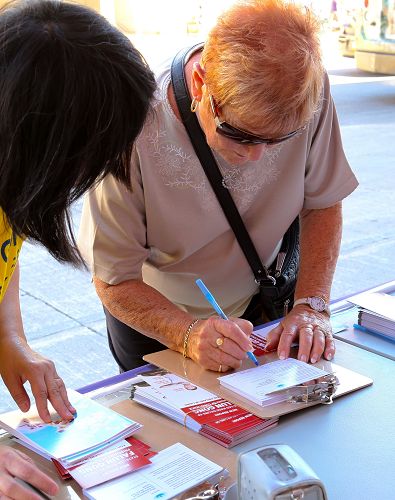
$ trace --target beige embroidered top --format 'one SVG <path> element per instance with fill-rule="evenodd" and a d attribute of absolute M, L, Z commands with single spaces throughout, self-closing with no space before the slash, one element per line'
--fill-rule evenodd
<path fill-rule="evenodd" d="M 252 272 L 228 224 L 194 151 L 181 122 L 175 117 L 167 99 L 167 89 L 170 80 L 169 63 L 162 68 L 158 78 L 158 98 L 155 108 L 155 117 L 148 120 L 136 144 L 134 160 L 132 165 L 133 193 L 109 176 L 85 198 L 79 237 L 79 247 L 93 274 L 108 284 L 116 284 L 129 279 L 142 279 L 180 307 L 199 317 L 207 317 L 213 313 L 195 283 L 196 278 L 201 277 L 217 298 L 228 315 L 241 315 L 257 290 Z M 317 209 L 329 207 L 346 197 L 355 189 L 358 183 L 346 160 L 342 146 L 337 119 L 326 76 L 322 108 L 299 134 L 285 142 L 267 149 L 260 161 L 238 167 L 224 162 L 220 157 L 216 157 L 224 178 L 224 183 L 230 190 L 263 262 L 267 265 L 273 261 L 285 231 L 302 209 Z"/>

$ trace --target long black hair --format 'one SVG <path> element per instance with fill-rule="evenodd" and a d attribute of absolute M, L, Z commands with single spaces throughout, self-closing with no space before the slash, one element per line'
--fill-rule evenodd
<path fill-rule="evenodd" d="M 150 107 L 150 101 L 155 89 L 154 76 L 141 55 L 127 38 L 95 11 L 79 5 L 53 0 L 27 0 L 9 3 L 0 14 L 0 206 L 15 234 L 42 243 L 57 260 L 77 264 L 82 263 L 72 231 L 70 204 L 106 175 L 111 174 L 130 187 L 129 164 L 134 140 L 140 131 Z"/>

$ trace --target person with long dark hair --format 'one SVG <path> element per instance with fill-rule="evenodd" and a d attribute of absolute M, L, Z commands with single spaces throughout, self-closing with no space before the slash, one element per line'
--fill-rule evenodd
<path fill-rule="evenodd" d="M 153 74 L 140 54 L 128 39 L 95 11 L 72 3 L 46 0 L 10 1 L 0 12 L 0 371 L 5 384 L 21 410 L 27 411 L 31 403 L 23 384 L 29 381 L 40 417 L 49 422 L 48 400 L 63 419 L 73 419 L 73 408 L 68 399 L 65 386 L 53 363 L 30 348 L 25 337 L 20 310 L 18 256 L 22 243 L 25 239 L 42 244 L 58 261 L 78 266 L 83 262 L 75 243 L 70 210 L 72 203 L 93 185 L 109 174 L 131 190 L 129 165 L 134 141 L 140 131 L 150 107 L 150 102 L 156 86 Z M 5 449 L 0 447 L 0 492 L 11 498 L 29 498 L 24 488 L 13 480 L 14 475 L 26 480 L 31 478 L 31 464 L 7 448 L 7 461 L 1 459 Z M 54 492 L 38 473 L 35 486 L 45 488 L 48 493 Z"/>

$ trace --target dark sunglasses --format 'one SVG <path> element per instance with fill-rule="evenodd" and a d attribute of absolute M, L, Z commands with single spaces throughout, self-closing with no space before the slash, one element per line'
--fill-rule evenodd
<path fill-rule="evenodd" d="M 209 98 L 212 112 L 214 116 L 214 120 L 216 125 L 216 131 L 221 135 L 240 143 L 251 144 L 277 144 L 283 142 L 296 135 L 300 129 L 298 129 L 283 136 L 276 138 L 264 138 L 254 135 L 230 125 L 224 121 L 220 120 L 218 112 L 219 108 L 211 94 L 209 94 Z"/>

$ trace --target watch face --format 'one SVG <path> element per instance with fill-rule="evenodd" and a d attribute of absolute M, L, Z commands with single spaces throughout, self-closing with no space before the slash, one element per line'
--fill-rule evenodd
<path fill-rule="evenodd" d="M 323 298 L 319 297 L 312 297 L 308 300 L 310 301 L 310 306 L 315 310 L 321 312 L 325 310 L 326 308 L 326 304 Z"/>

